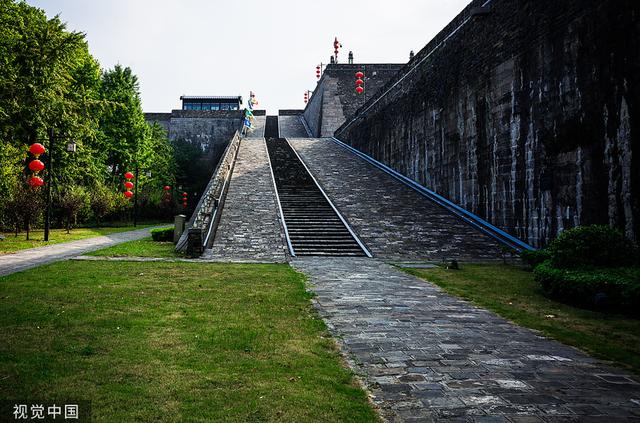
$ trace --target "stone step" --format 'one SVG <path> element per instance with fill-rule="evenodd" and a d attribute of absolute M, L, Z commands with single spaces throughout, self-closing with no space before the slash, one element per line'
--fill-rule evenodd
<path fill-rule="evenodd" d="M 313 179 L 288 143 L 283 139 L 269 138 L 267 143 L 276 185 L 285 223 L 287 227 L 291 244 L 295 253 L 301 255 L 364 256 L 365 254 L 330 204 L 326 199 Z"/>

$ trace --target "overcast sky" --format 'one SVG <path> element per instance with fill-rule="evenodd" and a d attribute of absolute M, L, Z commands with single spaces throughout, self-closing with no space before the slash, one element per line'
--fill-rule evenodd
<path fill-rule="evenodd" d="M 28 0 L 29 4 L 42 8 L 50 16 L 59 14 L 69 29 L 86 33 L 90 50 L 104 68 L 111 68 L 117 63 L 131 67 L 139 77 L 144 111 L 150 112 L 167 112 L 180 106 L 179 95 L 242 95 L 245 101 L 250 90 L 255 91 L 261 107 L 273 113 L 282 108 L 303 108 L 304 91 L 315 87 L 315 66 L 321 62 L 326 63 L 333 50 L 332 45 L 335 35 L 343 45 L 338 60 L 346 63 L 348 50 L 353 50 L 356 63 L 405 63 L 411 50 L 418 51 L 454 17 L 459 13 L 470 0 L 377 0 L 357 1 L 335 0 L 287 0 L 281 1 L 247 0 L 242 1 L 180 0 Z"/>

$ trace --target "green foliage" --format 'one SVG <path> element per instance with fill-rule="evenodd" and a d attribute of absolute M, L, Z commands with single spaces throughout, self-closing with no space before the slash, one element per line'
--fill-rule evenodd
<path fill-rule="evenodd" d="M 131 205 L 119 198 L 107 199 L 106 188 L 114 195 L 121 193 L 122 173 L 139 169 L 136 181 L 140 193 L 155 202 L 149 209 L 160 204 L 159 194 L 163 185 L 174 185 L 176 169 L 173 148 L 161 126 L 146 124 L 142 110 L 137 77 L 130 68 L 118 65 L 109 70 L 103 70 L 89 52 L 84 33 L 67 31 L 65 25 L 57 16 L 50 19 L 42 11 L 23 2 L 0 0 L 0 227 L 13 224 L 7 207 L 25 177 L 27 161 L 33 158 L 28 153 L 28 145 L 36 141 L 44 144 L 48 151 L 42 158 L 46 162 L 50 153 L 53 158 L 53 178 L 47 167 L 41 176 L 51 184 L 56 199 L 66 198 L 68 186 L 79 186 L 91 193 L 92 210 L 97 221 Z M 73 140 L 77 146 L 77 153 L 66 152 L 66 144 Z M 53 129 L 55 143 L 51 149 L 50 134 Z M 68 215 L 68 210 L 57 210 L 53 213 L 55 217 L 62 212 Z M 90 217 L 79 211 L 73 218 Z M 146 176 L 147 171 L 152 171 L 152 176 Z"/>
<path fill-rule="evenodd" d="M 153 229 L 150 231 L 153 240 L 159 242 L 168 242 L 173 241 L 174 231 L 173 226 L 168 228 L 161 228 Z"/>
<path fill-rule="evenodd" d="M 146 125 L 141 107 L 138 80 L 130 68 L 117 65 L 111 70 L 102 72 L 102 82 L 100 90 L 101 96 L 107 103 L 108 107 L 101 117 L 100 127 L 103 134 L 103 138 L 100 149 L 111 171 L 113 183 L 127 171 L 132 171 L 134 162 L 137 158 L 138 150 L 145 138 Z"/>
<path fill-rule="evenodd" d="M 563 232 L 554 240 L 550 243 L 546 250 L 554 267 L 561 269 L 574 269 L 584 267 L 622 267 L 637 264 L 636 247 L 631 241 L 626 239 L 622 233 L 616 229 L 602 225 L 592 225 L 588 226 L 578 227 Z"/>
<path fill-rule="evenodd" d="M 5 202 L 5 211 L 7 218 L 14 229 L 17 236 L 21 228 L 26 229 L 26 239 L 29 240 L 30 232 L 32 224 L 36 223 L 42 215 L 44 205 L 42 192 L 42 188 L 33 188 L 24 183 L 18 183 L 13 195 L 9 200 Z"/>
<path fill-rule="evenodd" d="M 555 267 L 549 259 L 534 269 L 535 280 L 540 283 L 543 289 L 548 296 L 566 303 L 592 309 L 601 309 L 632 314 L 638 314 L 637 308 L 640 303 L 640 268 L 616 268 L 584 269 L 562 269 Z"/>
<path fill-rule="evenodd" d="M 526 263 L 533 268 L 538 265 L 542 263 L 550 258 L 549 252 L 543 248 L 539 250 L 523 250 L 520 254 L 521 259 Z"/>
<path fill-rule="evenodd" d="M 551 242 L 547 248 L 533 252 L 526 252 L 521 255 L 524 260 L 534 267 L 534 278 L 541 285 L 546 295 L 560 301 L 582 307 L 616 311 L 626 313 L 636 313 L 634 306 L 640 303 L 640 268 L 630 267 L 638 264 L 636 246 L 616 229 L 601 225 L 591 225 L 571 229 L 564 232 Z"/>
<path fill-rule="evenodd" d="M 65 216 L 67 233 L 71 230 L 71 225 L 77 221 L 78 214 L 82 212 L 87 212 L 90 208 L 90 197 L 84 187 L 75 185 L 66 186 L 62 192 L 59 195 L 57 199 L 57 204 L 59 208 L 63 210 Z"/>
<path fill-rule="evenodd" d="M 115 192 L 100 184 L 98 184 L 92 188 L 89 200 L 89 205 L 90 207 L 96 222 L 96 226 L 100 226 L 100 220 L 114 209 L 116 203 Z"/>

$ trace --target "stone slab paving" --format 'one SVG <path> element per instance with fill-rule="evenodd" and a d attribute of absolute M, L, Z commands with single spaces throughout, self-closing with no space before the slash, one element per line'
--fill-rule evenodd
<path fill-rule="evenodd" d="M 248 138 L 262 138 L 264 137 L 264 133 L 266 118 L 266 116 L 262 115 L 260 116 L 255 116 L 254 124 L 255 128 L 249 135 L 248 133 Z"/>
<path fill-rule="evenodd" d="M 290 143 L 300 155 L 327 194 L 374 256 L 379 258 L 407 260 L 418 259 L 440 260 L 445 259 L 456 259 L 480 261 L 492 261 L 501 258 L 500 245 L 492 238 L 463 222 L 435 203 L 328 139 L 289 139 Z"/>
<path fill-rule="evenodd" d="M 138 230 L 116 233 L 108 235 L 89 238 L 30 249 L 20 251 L 12 254 L 0 255 L 0 276 L 6 275 L 56 261 L 63 260 L 89 252 L 126 242 L 141 239 L 150 236 L 150 230 L 155 228 L 146 228 Z"/>
<path fill-rule="evenodd" d="M 540 336 L 530 330 L 515 325 L 487 311 L 443 293 L 438 287 L 406 274 L 391 266 L 375 259 L 345 258 L 294 258 L 291 265 L 310 277 L 311 288 L 316 294 L 316 306 L 356 372 L 360 374 L 384 416 L 392 422 L 615 422 L 640 421 L 640 385 L 636 379 L 620 370 L 606 365 L 572 348 Z"/>
<path fill-rule="evenodd" d="M 203 256 L 204 260 L 247 260 L 286 261 L 286 254 L 284 236 L 280 221 L 265 142 L 263 138 L 245 138 L 240 144 L 221 218 L 211 249 L 206 250 Z"/>
<path fill-rule="evenodd" d="M 278 120 L 279 124 L 279 131 L 280 137 L 288 138 L 289 137 L 308 137 L 309 135 L 302 121 L 302 117 L 299 115 L 287 116 L 289 115 L 281 115 Z"/>

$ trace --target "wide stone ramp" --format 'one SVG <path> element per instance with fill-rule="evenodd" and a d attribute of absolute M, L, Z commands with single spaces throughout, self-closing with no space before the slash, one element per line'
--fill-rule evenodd
<path fill-rule="evenodd" d="M 255 128 L 252 132 L 248 134 L 249 139 L 250 138 L 263 138 L 264 136 L 266 116 L 264 115 L 258 115 L 254 116 L 254 122 L 253 124 Z"/>
<path fill-rule="evenodd" d="M 439 288 L 374 259 L 350 258 L 305 258 L 293 259 L 293 266 L 308 276 L 311 288 L 316 294 L 316 306 L 356 372 L 361 375 L 385 417 L 394 422 L 621 422 L 640 421 L 640 385 L 634 377 L 587 356 L 575 349 L 545 338 L 530 330 L 518 326 L 472 304 L 445 294 Z"/>
<path fill-rule="evenodd" d="M 288 139 L 324 190 L 360 238 L 375 257 L 400 260 L 426 259 L 430 260 L 457 259 L 479 261 L 493 261 L 502 257 L 501 245 L 493 238 L 468 225 L 443 208 L 384 172 L 376 168 L 329 139 L 308 138 L 302 139 Z"/>
<path fill-rule="evenodd" d="M 280 223 L 266 147 L 264 139 L 248 138 L 241 141 L 219 225 L 211 249 L 206 250 L 202 258 L 207 259 L 237 261 L 253 260 L 258 261 L 286 261 L 285 244 Z"/>
<path fill-rule="evenodd" d="M 303 117 L 300 115 L 279 115 L 279 127 L 280 137 L 286 138 L 295 137 L 308 137 L 309 135 L 302 121 Z"/>

